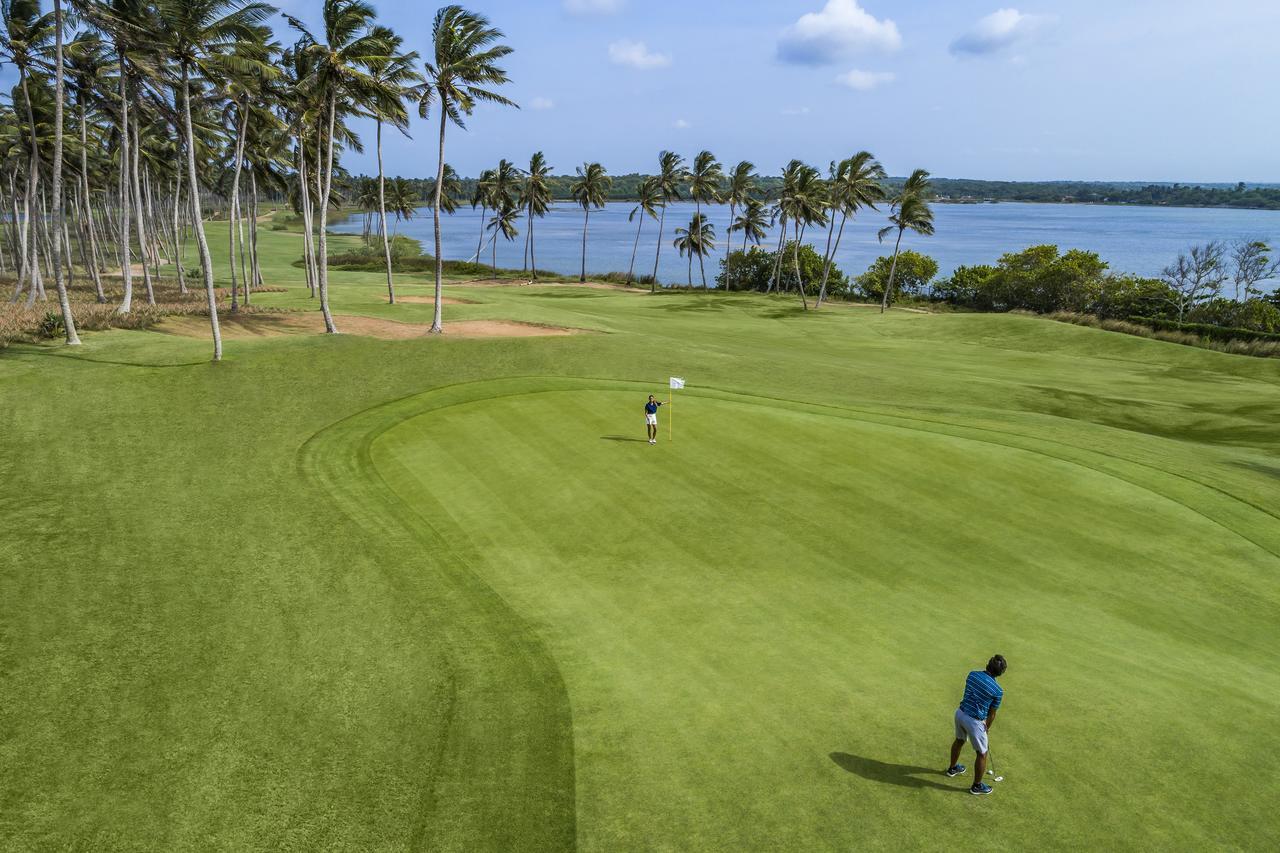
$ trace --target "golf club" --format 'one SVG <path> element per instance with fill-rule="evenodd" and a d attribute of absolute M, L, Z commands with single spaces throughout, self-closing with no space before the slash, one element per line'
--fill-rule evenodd
<path fill-rule="evenodd" d="M 1002 782 L 1004 778 L 1002 775 L 995 775 L 996 771 L 994 767 L 994 761 L 990 752 L 988 750 L 987 759 L 989 766 L 987 771 L 988 775 L 994 776 L 994 782 Z"/>

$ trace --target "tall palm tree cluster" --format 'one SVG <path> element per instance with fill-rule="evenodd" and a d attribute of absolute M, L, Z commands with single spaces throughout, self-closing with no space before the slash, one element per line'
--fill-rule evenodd
<path fill-rule="evenodd" d="M 791 250 L 796 282 L 804 307 L 809 306 L 800 266 L 800 248 L 808 229 L 826 227 L 827 231 L 815 308 L 825 302 L 833 262 L 848 223 L 861 209 L 877 209 L 878 202 L 891 201 L 891 227 L 881 234 L 881 240 L 896 229 L 895 260 L 901 248 L 902 235 L 909 230 L 926 236 L 933 233 L 928 172 L 917 170 L 893 199 L 884 186 L 886 172 L 872 154 L 863 150 L 842 161 L 831 163 L 825 180 L 816 168 L 794 159 L 783 169 L 781 190 L 772 206 L 764 201 L 754 163 L 741 160 L 727 175 L 711 151 L 698 152 L 689 166 L 681 155 L 668 151 L 660 152 L 657 172 L 641 181 L 637 202 L 628 219 L 638 222 L 627 282 L 631 283 L 643 225 L 646 216 L 659 224 L 653 276 L 655 280 L 662 250 L 666 205 L 686 197 L 695 201 L 695 212 L 688 225 L 676 229 L 673 247 L 688 259 L 688 285 L 693 286 L 693 259 L 697 257 L 702 287 L 707 287 L 704 258 L 717 249 L 715 226 L 708 221 L 702 209 L 704 204 L 728 204 L 730 223 L 723 248 L 727 260 L 736 233 L 741 233 L 743 254 L 750 244 L 759 245 L 772 225 L 780 225 L 769 291 L 782 287 L 786 248 Z M 892 268 L 884 306 L 888 306 L 896 269 Z M 575 197 L 587 208 L 575 189 Z"/>
<path fill-rule="evenodd" d="M 258 202 L 286 194 L 303 220 L 303 255 L 308 287 L 318 300 L 327 331 L 338 332 L 329 304 L 327 226 L 342 152 L 362 150 L 351 120 L 373 119 L 379 176 L 351 193 L 358 207 L 376 216 L 387 270 L 388 300 L 395 301 L 388 213 L 398 221 L 413 214 L 418 202 L 408 182 L 385 178 L 381 155 L 384 126 L 407 133 L 410 104 L 424 117 L 438 111 L 440 159 L 432 199 L 438 231 L 440 210 L 451 211 L 457 177 L 443 161 L 447 125 L 462 126 L 478 102 L 512 103 L 492 90 L 508 80 L 498 62 L 511 51 L 485 18 L 453 5 L 438 10 L 433 22 L 431 52 L 421 61 L 363 0 L 322 0 L 319 27 L 313 30 L 295 17 L 283 15 L 295 37 L 290 45 L 276 42 L 269 24 L 280 11 L 257 0 L 50 0 L 0 0 L 0 60 L 16 71 L 17 83 L 0 105 L 0 215 L 8 223 L 0 242 L 0 275 L 14 275 L 13 302 L 47 300 L 47 283 L 52 282 L 69 345 L 79 343 L 68 290 L 76 268 L 83 270 L 98 302 L 116 301 L 120 313 L 132 312 L 138 278 L 146 301 L 154 305 L 164 269 L 181 296 L 189 286 L 180 261 L 193 238 L 209 317 L 215 361 L 222 355 L 218 300 L 205 224 L 207 209 L 228 220 L 230 308 L 235 311 L 262 283 L 257 251 Z M 547 204 L 512 191 L 504 236 L 511 236 L 520 211 L 539 216 Z M 441 331 L 439 280 L 433 331 Z"/>

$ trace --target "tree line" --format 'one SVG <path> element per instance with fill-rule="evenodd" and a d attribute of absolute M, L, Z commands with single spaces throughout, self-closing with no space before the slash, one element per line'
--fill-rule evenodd
<path fill-rule="evenodd" d="M 928 172 L 919 169 L 894 192 L 887 184 L 884 169 L 871 153 L 863 151 L 829 165 L 825 177 L 817 168 L 795 159 L 785 166 L 774 203 L 765 203 L 755 164 L 744 160 L 727 169 L 711 151 L 703 150 L 689 160 L 674 151 L 659 152 L 656 172 L 642 180 L 629 219 L 636 227 L 625 284 L 641 281 L 656 290 L 657 273 L 668 234 L 664 218 L 669 204 L 692 200 L 696 209 L 688 224 L 678 224 L 672 229 L 670 246 L 687 260 L 687 285 L 693 287 L 695 258 L 700 285 L 707 288 L 706 257 L 719 250 L 716 229 L 703 212 L 703 205 L 728 204 L 730 224 L 726 231 L 718 285 L 732 290 L 753 288 L 742 272 L 749 246 L 759 246 L 771 226 L 780 225 L 777 250 L 768 254 L 773 264 L 758 288 L 766 292 L 796 290 L 807 310 L 811 293 L 817 308 L 826 300 L 835 257 L 846 229 L 862 210 L 888 204 L 890 224 L 880 231 L 881 240 L 894 237 L 895 260 L 907 231 L 927 236 L 933 234 L 932 189 Z M 441 184 L 425 183 L 425 191 L 447 214 L 467 203 L 481 212 L 475 251 L 469 259 L 479 263 L 488 251 L 495 271 L 498 238 L 513 241 L 524 231 L 523 269 L 537 280 L 535 222 L 547 214 L 553 201 L 549 167 L 543 152 L 536 152 L 524 169 L 506 158 L 468 184 L 446 166 Z M 607 204 L 614 180 L 601 163 L 591 162 L 579 166 L 567 192 L 583 213 L 580 281 L 586 281 L 591 213 Z M 804 235 L 814 228 L 826 230 L 825 246 L 818 267 L 806 275 Z M 652 275 L 636 271 L 645 222 L 655 223 Z M 890 302 L 895 268 L 891 265 L 882 311 Z M 740 235 L 743 248 L 732 250 Z M 749 263 L 759 266 L 759 257 L 752 256 Z"/>
<path fill-rule="evenodd" d="M 1280 210 L 1280 186 L 1239 183 L 1230 186 L 1173 184 L 1141 184 L 1117 182 L 1046 181 L 1042 182 L 1000 181 L 935 177 L 932 182 L 937 201 L 943 203 L 1011 202 L 1112 204 L 1121 205 L 1234 208 Z M 643 182 L 651 175 L 632 172 L 614 176 L 608 194 L 609 202 L 639 201 Z M 761 175 L 752 194 L 761 201 L 772 202 L 779 198 L 784 180 L 782 175 Z M 572 201 L 571 188 L 576 178 L 572 173 L 546 176 L 551 198 L 556 201 Z M 406 178 L 422 198 L 430 197 L 434 181 L 429 178 Z M 474 194 L 479 177 L 463 177 L 457 183 L 460 199 Z M 901 190 L 908 177 L 885 177 L 884 184 L 892 193 Z"/>
<path fill-rule="evenodd" d="M 1280 261 L 1266 241 L 1244 238 L 1232 241 L 1217 240 L 1191 246 L 1168 264 L 1157 278 L 1114 273 L 1097 253 L 1080 250 L 1061 252 L 1057 246 L 1043 245 L 1004 255 L 993 265 L 962 266 L 938 283 L 929 282 L 938 266 L 924 269 L 925 277 L 909 278 L 908 289 L 924 298 L 972 310 L 998 312 L 1021 310 L 1045 314 L 1061 312 L 1092 315 L 1101 319 L 1166 321 L 1176 324 L 1195 324 L 1267 334 L 1280 333 L 1280 292 L 1264 290 L 1264 283 L 1280 279 Z"/>
<path fill-rule="evenodd" d="M 303 220 L 303 252 L 308 286 L 319 301 L 327 332 L 338 332 L 329 304 L 327 235 L 341 153 L 363 147 L 350 122 L 373 117 L 379 168 L 375 184 L 379 226 L 386 252 L 389 300 L 394 301 L 387 222 L 387 182 L 380 161 L 384 129 L 407 130 L 409 109 L 439 121 L 440 179 L 447 126 L 463 127 L 478 102 L 512 103 L 494 90 L 508 79 L 499 62 L 511 51 L 487 19 L 457 6 L 443 6 L 433 18 L 430 54 L 423 60 L 377 19 L 373 8 L 362 0 L 322 0 L 319 30 L 283 14 L 295 40 L 278 44 L 268 23 L 280 10 L 253 0 L 56 0 L 47 11 L 38 0 L 3 0 L 0 58 L 18 72 L 10 102 L 0 107 L 0 200 L 9 224 L 0 243 L 0 274 L 14 273 L 13 301 L 46 299 L 45 282 L 52 280 L 68 345 L 79 344 L 68 288 L 77 258 L 94 285 L 97 301 L 117 300 L 119 313 L 133 311 L 135 279 L 141 278 L 147 303 L 155 305 L 161 267 L 172 262 L 179 296 L 188 292 L 181 260 L 189 237 L 194 239 L 216 361 L 222 354 L 218 301 L 205 225 L 209 201 L 222 201 L 228 222 L 232 311 L 262 283 L 257 257 L 257 202 L 270 194 L 288 196 Z M 438 274 L 433 332 L 442 331 Z M 120 292 L 102 281 L 112 268 L 119 270 Z M 399 185 L 391 181 L 393 211 Z"/>

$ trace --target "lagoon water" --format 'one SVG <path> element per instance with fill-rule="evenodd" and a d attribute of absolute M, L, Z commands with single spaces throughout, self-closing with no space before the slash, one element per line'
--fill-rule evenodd
<path fill-rule="evenodd" d="M 1002 203 L 969 205 L 935 204 L 936 235 L 927 239 L 908 232 L 902 245 L 935 257 L 944 276 L 962 264 L 994 263 L 1001 254 L 1047 242 L 1063 249 L 1096 250 L 1114 271 L 1155 276 L 1189 245 L 1214 239 L 1258 238 L 1280 245 L 1280 211 L 1087 205 Z M 611 203 L 590 215 L 587 255 L 588 273 L 628 270 L 638 223 L 627 220 L 634 203 Z M 545 217 L 534 222 L 538 268 L 566 274 L 580 271 L 583 211 L 572 204 L 560 203 Z M 884 213 L 871 212 L 846 225 L 836 262 L 845 273 L 860 274 L 879 255 L 892 253 L 892 239 L 880 245 L 875 234 L 886 222 Z M 676 227 L 687 226 L 695 208 L 692 203 L 674 203 L 667 208 L 658 277 L 664 283 L 684 284 L 688 279 L 688 264 L 671 245 Z M 474 258 L 481 225 L 481 211 L 463 208 L 441 222 L 445 258 L 466 259 Z M 724 248 L 724 230 L 730 219 L 726 205 L 703 208 L 716 229 L 718 252 L 705 258 L 708 283 L 712 285 Z M 646 219 L 640 237 L 635 274 L 652 274 L 659 223 Z M 426 252 L 433 246 L 431 210 L 423 206 L 411 220 L 399 222 L 400 234 L 420 240 Z M 511 242 L 499 239 L 496 258 L 500 267 L 521 268 L 525 223 L 520 222 L 521 235 Z M 360 217 L 351 217 L 333 230 L 359 233 Z M 823 252 L 827 230 L 805 234 Z M 492 256 L 487 233 L 482 261 L 488 263 Z M 762 245 L 772 249 L 778 237 L 775 229 Z M 695 284 L 700 282 L 696 258 L 692 270 Z M 734 247 L 741 247 L 741 234 L 735 234 Z"/>

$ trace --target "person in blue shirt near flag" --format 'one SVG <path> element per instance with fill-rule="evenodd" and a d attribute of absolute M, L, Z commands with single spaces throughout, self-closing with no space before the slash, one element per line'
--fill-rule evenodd
<path fill-rule="evenodd" d="M 657 443 L 657 435 L 658 429 L 657 412 L 659 407 L 665 403 L 662 401 L 657 401 L 654 395 L 649 395 L 648 400 L 645 405 L 645 415 L 648 443 L 652 445 Z"/>
<path fill-rule="evenodd" d="M 966 767 L 958 763 L 962 748 L 967 740 L 971 741 L 976 754 L 974 783 L 969 792 L 975 795 L 988 795 L 993 789 L 983 781 L 986 771 L 988 748 L 988 732 L 994 721 L 1003 696 L 1003 690 L 995 680 L 1006 672 L 1007 662 L 1002 655 L 996 654 L 989 660 L 984 671 L 972 671 L 967 676 L 963 698 L 955 713 L 955 738 L 951 750 L 950 763 L 945 773 L 949 778 L 965 773 Z"/>

